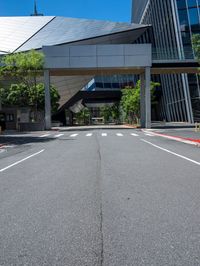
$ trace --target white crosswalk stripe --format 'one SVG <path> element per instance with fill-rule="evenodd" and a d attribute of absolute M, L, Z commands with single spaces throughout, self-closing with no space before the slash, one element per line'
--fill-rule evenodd
<path fill-rule="evenodd" d="M 149 133 L 145 133 L 146 136 L 154 137 L 155 136 Z"/>
<path fill-rule="evenodd" d="M 70 137 L 73 138 L 78 136 L 78 134 L 71 134 Z"/>
<path fill-rule="evenodd" d="M 131 133 L 132 136 L 138 137 L 139 135 L 135 133 Z"/>
<path fill-rule="evenodd" d="M 64 136 L 64 134 L 58 134 L 54 136 L 54 138 L 58 138 L 62 136 Z"/>
<path fill-rule="evenodd" d="M 41 135 L 40 138 L 44 138 L 50 136 L 50 134 L 43 134 L 45 135 Z"/>
<path fill-rule="evenodd" d="M 52 135 L 52 137 L 57 138 L 64 136 L 64 134 L 60 134 L 62 133 L 53 136 L 51 133 L 46 133 L 48 134 L 44 134 L 38 137 L 42 138 L 49 137 Z M 116 133 L 114 134 L 118 137 L 123 137 L 127 135 L 125 133 L 125 135 L 122 133 Z M 74 138 L 78 136 L 79 135 L 78 133 L 74 134 L 76 133 L 72 134 L 68 137 Z M 130 133 L 130 135 L 135 137 L 139 137 L 140 135 L 136 133 Z M 93 135 L 93 133 L 89 133 L 85 134 L 85 137 L 92 137 Z M 154 137 L 154 135 L 150 133 L 145 133 L 143 134 L 150 137 Z M 107 137 L 108 135 L 109 134 L 104 132 L 102 133 L 101 134 L 102 137 Z"/>

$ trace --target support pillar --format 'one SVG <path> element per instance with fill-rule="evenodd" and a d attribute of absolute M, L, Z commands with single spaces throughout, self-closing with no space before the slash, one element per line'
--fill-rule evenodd
<path fill-rule="evenodd" d="M 141 85 L 140 92 L 140 120 L 141 128 L 145 128 L 145 73 L 142 73 L 140 76 Z"/>
<path fill-rule="evenodd" d="M 151 71 L 150 67 L 146 67 L 145 70 L 145 127 L 147 128 L 151 128 Z"/>
<path fill-rule="evenodd" d="M 50 88 L 50 79 L 49 70 L 44 70 L 44 78 L 45 94 L 45 128 L 46 130 L 50 130 L 51 128 L 51 105 Z"/>

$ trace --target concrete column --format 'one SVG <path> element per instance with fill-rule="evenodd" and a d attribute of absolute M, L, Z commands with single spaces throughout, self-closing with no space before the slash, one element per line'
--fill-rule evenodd
<path fill-rule="evenodd" d="M 44 73 L 44 78 L 45 94 L 45 129 L 47 130 L 51 129 L 51 106 L 50 89 L 50 79 L 49 70 L 45 70 Z"/>
<path fill-rule="evenodd" d="M 140 119 L 141 127 L 144 128 L 145 128 L 145 73 L 142 73 L 140 76 L 141 85 L 140 90 Z"/>
<path fill-rule="evenodd" d="M 151 71 L 150 67 L 146 67 L 145 70 L 145 104 L 146 102 L 145 107 L 145 127 L 147 128 L 151 128 L 151 90 L 150 92 L 151 88 L 150 89 L 151 81 Z"/>

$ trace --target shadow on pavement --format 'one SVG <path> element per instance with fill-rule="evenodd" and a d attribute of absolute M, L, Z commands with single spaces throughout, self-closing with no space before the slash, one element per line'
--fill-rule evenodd
<path fill-rule="evenodd" d="M 51 137 L 45 138 L 29 136 L 18 136 L 20 137 L 14 136 L 0 136 L 0 146 L 1 144 L 6 145 L 21 145 L 33 143 L 44 143 L 49 142 L 53 140 L 55 140 L 55 138 L 49 138 Z"/>

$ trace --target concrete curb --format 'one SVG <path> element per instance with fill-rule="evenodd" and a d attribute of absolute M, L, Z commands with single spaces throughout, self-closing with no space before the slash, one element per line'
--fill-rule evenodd
<path fill-rule="evenodd" d="M 172 140 L 180 142 L 187 144 L 194 145 L 198 147 L 200 147 L 200 142 L 199 138 L 198 140 L 190 138 L 186 138 L 177 136 L 173 136 L 165 134 L 159 133 L 153 131 L 147 130 L 142 129 L 142 131 L 146 133 L 150 133 L 155 136 L 158 136 Z"/>

